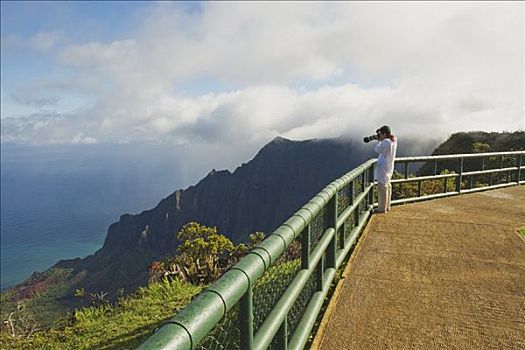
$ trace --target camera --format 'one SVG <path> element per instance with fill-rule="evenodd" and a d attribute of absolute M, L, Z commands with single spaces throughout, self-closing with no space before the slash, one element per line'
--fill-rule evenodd
<path fill-rule="evenodd" d="M 377 135 L 371 135 L 373 136 L 364 137 L 363 141 L 366 143 L 367 143 L 373 140 L 379 140 L 379 136 Z"/>
<path fill-rule="evenodd" d="M 377 129 L 376 132 L 376 134 L 371 136 L 364 137 L 363 141 L 366 143 L 368 143 L 373 140 L 379 140 L 379 133 L 380 129 Z"/>

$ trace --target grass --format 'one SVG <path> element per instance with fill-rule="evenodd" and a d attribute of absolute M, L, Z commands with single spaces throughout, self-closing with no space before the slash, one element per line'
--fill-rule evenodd
<path fill-rule="evenodd" d="M 132 349 L 143 343 L 162 322 L 174 316 L 178 311 L 187 306 L 192 299 L 203 290 L 204 286 L 196 286 L 186 282 L 164 280 L 163 282 L 153 283 L 141 288 L 135 293 L 127 297 L 119 299 L 115 306 L 108 304 L 95 307 L 84 307 L 76 310 L 58 321 L 49 329 L 35 332 L 28 336 L 18 330 L 17 337 L 11 336 L 9 327 L 4 324 L 1 332 L 0 341 L 2 349 L 83 349 L 87 350 L 122 349 Z M 258 327 L 262 322 L 300 268 L 300 259 L 293 259 L 286 261 L 278 262 L 267 271 L 256 283 L 254 291 L 255 322 Z M 204 340 L 199 348 L 213 347 L 217 345 L 237 347 L 239 342 L 238 306 L 234 306 Z M 35 322 L 35 317 L 31 313 L 35 308 L 24 309 L 25 318 L 19 317 L 18 322 Z M 28 301 L 45 307 L 46 296 L 42 296 L 36 301 Z M 342 269 L 338 269 L 334 285 L 339 281 Z M 289 320 L 297 322 L 301 314 L 296 314 Z M 2 295 L 3 306 L 8 295 Z"/>
<path fill-rule="evenodd" d="M 53 281 L 49 287 L 45 292 L 41 293 L 36 296 L 16 302 L 10 301 L 15 291 L 9 290 L 1 293 L 1 316 L 2 320 L 6 320 L 10 313 L 15 312 L 21 307 L 29 311 L 34 318 L 39 327 L 48 328 L 53 325 L 54 321 L 63 316 L 78 304 L 74 299 L 71 303 L 66 302 L 69 295 L 69 285 L 67 281 L 71 271 L 67 269 L 53 268 L 45 273 L 46 278 Z M 59 303 L 57 300 L 63 300 Z"/>
<path fill-rule="evenodd" d="M 36 332 L 29 336 L 19 337 L 13 337 L 7 327 L 3 326 L 0 339 L 3 349 L 83 349 L 87 350 L 120 349 L 129 349 L 136 348 L 150 336 L 155 328 L 164 321 L 172 317 L 189 303 L 193 297 L 201 292 L 205 286 L 197 286 L 177 280 L 170 281 L 165 280 L 141 288 L 133 295 L 120 299 L 116 306 L 109 305 L 103 305 L 96 307 L 86 307 L 76 310 L 67 317 L 62 319 L 51 328 L 43 331 Z M 273 295 L 278 298 L 283 287 L 283 281 L 291 280 L 299 268 L 299 258 L 272 266 L 257 284 L 257 294 L 267 296 Z M 223 339 L 226 335 L 231 343 L 238 343 L 237 308 L 233 308 L 229 313 L 204 342 L 214 344 L 217 338 Z M 30 312 L 29 307 L 25 312 Z"/>
<path fill-rule="evenodd" d="M 35 333 L 27 337 L 18 338 L 11 335 L 7 327 L 3 326 L 0 339 L 3 348 L 12 349 L 114 349 L 126 349 L 135 348 L 151 335 L 152 330 L 162 322 L 170 318 L 179 310 L 186 306 L 195 295 L 201 292 L 203 287 L 194 285 L 176 280 L 172 281 L 166 281 L 152 284 L 141 288 L 133 295 L 120 299 L 116 306 L 106 305 L 95 307 L 86 307 L 75 311 L 63 320 L 64 326 L 56 326 L 47 330 Z"/>
<path fill-rule="evenodd" d="M 204 286 L 197 286 L 177 280 L 170 281 L 166 280 L 141 288 L 131 296 L 119 299 L 115 306 L 109 304 L 81 308 L 60 319 L 50 329 L 27 333 L 27 328 L 21 327 L 37 320 L 32 311 L 38 310 L 35 305 L 44 309 L 48 297 L 44 294 L 26 302 L 34 304 L 19 313 L 14 319 L 20 325 L 14 338 L 10 333 L 10 328 L 4 324 L 0 335 L 1 349 L 84 349 L 89 350 L 102 349 L 130 349 L 135 348 L 145 341 L 160 324 L 173 316 L 203 290 Z M 288 258 L 291 260 L 278 261 L 255 283 L 254 290 L 255 325 L 259 327 L 300 268 L 300 259 Z M 238 306 L 235 306 L 203 341 L 202 348 L 213 347 L 217 345 L 237 347 L 239 341 Z M 315 287 L 315 275 L 307 285 L 308 293 L 314 292 L 310 289 Z M 289 321 L 295 324 L 302 314 L 293 314 Z M 58 284 L 55 291 L 50 289 L 54 294 L 62 291 L 63 287 Z M 339 279 L 342 269 L 338 269 L 334 286 Z M 9 296 L 2 294 L 2 307 Z M 11 309 L 16 309 L 11 304 Z"/>
<path fill-rule="evenodd" d="M 525 227 L 518 229 L 518 232 L 522 234 L 524 237 L 525 235 Z"/>

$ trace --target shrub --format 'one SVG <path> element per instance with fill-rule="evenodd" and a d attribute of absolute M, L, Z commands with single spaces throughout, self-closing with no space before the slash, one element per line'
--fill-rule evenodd
<path fill-rule="evenodd" d="M 177 234 L 177 238 L 183 242 L 177 249 L 177 254 L 162 261 L 153 263 L 150 267 L 150 281 L 158 281 L 164 278 L 177 278 L 195 284 L 207 284 L 217 279 L 225 269 L 220 263 L 221 259 L 234 250 L 234 246 L 230 239 L 223 235 L 217 233 L 216 227 L 208 227 L 195 222 L 190 222 L 182 227 Z"/>

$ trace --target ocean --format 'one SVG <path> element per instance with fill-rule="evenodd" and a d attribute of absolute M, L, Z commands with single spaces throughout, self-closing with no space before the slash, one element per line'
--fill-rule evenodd
<path fill-rule="evenodd" d="M 26 146 L 1 144 L 1 222 L 0 226 L 1 270 L 1 289 L 10 287 L 26 279 L 35 271 L 44 271 L 61 259 L 84 257 L 93 253 L 102 246 L 110 223 L 117 222 L 121 214 L 129 213 L 133 214 L 152 208 L 162 199 L 177 189 L 186 187 L 209 170 L 204 162 L 197 164 L 182 160 L 181 153 L 171 148 L 159 147 L 82 145 L 78 146 Z"/>

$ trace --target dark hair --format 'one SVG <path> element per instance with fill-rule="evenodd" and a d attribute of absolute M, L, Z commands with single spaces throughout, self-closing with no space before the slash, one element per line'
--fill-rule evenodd
<path fill-rule="evenodd" d="M 391 134 L 391 130 L 389 126 L 385 125 L 378 129 L 379 134 L 380 133 L 382 133 L 388 136 L 392 135 Z"/>

